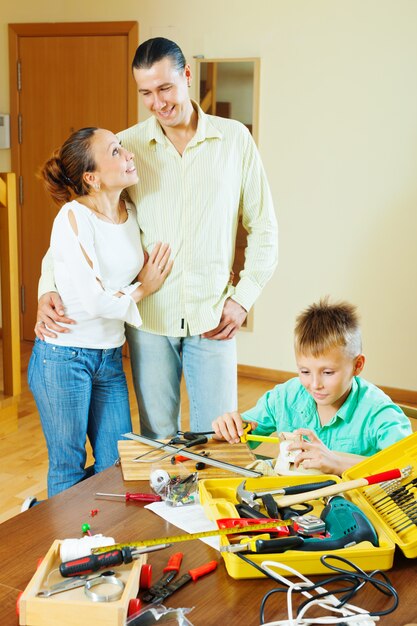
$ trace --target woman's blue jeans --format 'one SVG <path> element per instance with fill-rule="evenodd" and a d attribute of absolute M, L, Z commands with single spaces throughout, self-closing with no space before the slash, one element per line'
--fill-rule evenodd
<path fill-rule="evenodd" d="M 101 349 L 91 349 L 62 346 L 47 343 L 36 339 L 28 369 L 28 381 L 39 411 L 43 430 L 47 445 L 49 459 L 48 482 L 48 497 L 55 495 L 83 479 L 86 475 L 86 437 L 90 441 L 95 459 L 94 472 L 99 472 L 113 465 L 118 457 L 117 442 L 123 434 L 132 430 L 127 385 L 123 369 L 121 348 Z"/>

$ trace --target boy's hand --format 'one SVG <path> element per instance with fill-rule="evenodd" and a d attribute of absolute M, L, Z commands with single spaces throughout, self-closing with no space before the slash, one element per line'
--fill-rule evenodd
<path fill-rule="evenodd" d="M 295 458 L 294 465 L 297 469 L 302 462 L 302 467 L 306 469 L 316 469 L 322 473 L 340 475 L 346 469 L 341 460 L 342 453 L 333 452 L 322 442 L 312 430 L 303 428 L 295 430 L 292 434 L 295 435 L 305 436 L 309 438 L 291 443 L 288 447 L 289 450 L 302 449 L 301 453 Z"/>
<path fill-rule="evenodd" d="M 74 324 L 76 321 L 66 317 L 62 301 L 58 293 L 56 292 L 48 292 L 40 297 L 38 304 L 37 319 L 34 330 L 36 335 L 40 340 L 44 340 L 44 336 L 47 336 L 51 338 L 55 338 L 58 336 L 53 332 L 50 331 L 53 330 L 59 333 L 66 333 L 70 331 L 67 328 L 63 327 L 55 322 L 60 322 L 68 324 Z M 48 327 L 48 329 L 45 328 L 45 323 Z"/>
<path fill-rule="evenodd" d="M 244 423 L 240 413 L 236 412 L 229 413 L 226 413 L 212 422 L 212 427 L 215 432 L 214 439 L 223 439 L 227 441 L 231 444 L 240 443 L 240 438 L 244 432 Z M 257 423 L 253 422 L 250 422 L 252 430 L 257 427 Z"/>

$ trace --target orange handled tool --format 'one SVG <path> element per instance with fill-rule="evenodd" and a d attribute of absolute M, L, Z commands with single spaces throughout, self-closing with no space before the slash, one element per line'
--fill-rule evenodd
<path fill-rule="evenodd" d="M 153 597 L 152 602 L 155 604 L 163 602 L 167 597 L 171 595 L 180 588 L 191 581 L 196 581 L 203 576 L 211 572 L 217 568 L 217 561 L 211 561 L 201 566 L 190 570 L 185 574 L 181 576 L 178 580 L 171 583 L 160 588 L 159 593 Z"/>

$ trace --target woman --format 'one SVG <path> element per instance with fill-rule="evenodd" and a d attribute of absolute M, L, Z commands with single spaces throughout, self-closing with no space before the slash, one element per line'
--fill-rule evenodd
<path fill-rule="evenodd" d="M 85 478 L 86 436 L 90 440 L 95 460 L 94 471 L 99 472 L 113 464 L 118 457 L 117 442 L 122 434 L 131 430 L 131 422 L 127 386 L 122 364 L 121 346 L 124 342 L 124 322 L 140 327 L 141 321 L 136 303 L 160 288 L 171 270 L 169 245 L 156 244 L 145 265 L 134 206 L 127 196 L 122 198 L 122 191 L 138 181 L 132 153 L 124 149 L 114 134 L 104 129 L 84 128 L 72 134 L 44 166 L 41 173 L 46 187 L 53 199 L 61 208 L 54 222 L 51 237 L 51 251 L 54 261 L 55 284 L 65 304 L 66 314 L 77 323 L 67 326 L 67 332 L 53 338 L 36 339 L 28 370 L 28 381 L 39 411 L 49 453 L 48 492 L 49 498 Z"/>

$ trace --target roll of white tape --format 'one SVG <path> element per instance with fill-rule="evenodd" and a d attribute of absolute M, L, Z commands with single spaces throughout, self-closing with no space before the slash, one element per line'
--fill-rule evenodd
<path fill-rule="evenodd" d="M 150 485 L 153 491 L 158 494 L 162 492 L 166 488 L 170 481 L 170 476 L 168 472 L 164 470 L 160 469 L 161 470 L 155 470 L 151 472 L 150 477 Z"/>
<path fill-rule="evenodd" d="M 85 536 L 81 538 L 67 539 L 62 541 L 60 549 L 60 557 L 62 562 L 68 561 L 83 557 L 91 554 L 93 548 L 100 547 L 111 546 L 115 544 L 114 538 L 110 537 L 106 537 L 101 534 L 97 534 L 93 536 Z"/>

